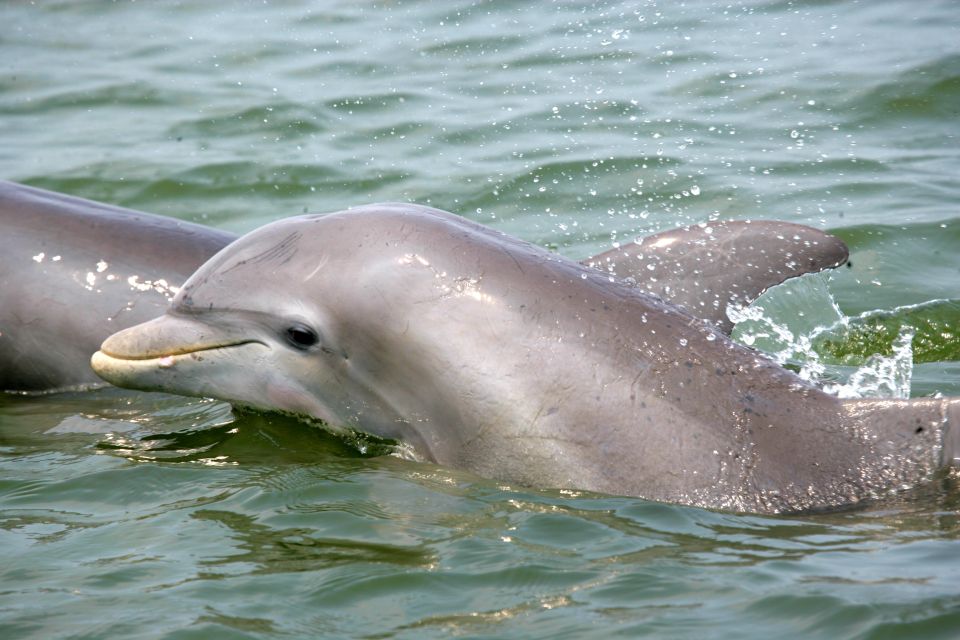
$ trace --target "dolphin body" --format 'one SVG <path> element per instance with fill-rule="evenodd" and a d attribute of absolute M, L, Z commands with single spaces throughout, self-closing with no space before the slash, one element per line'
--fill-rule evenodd
<path fill-rule="evenodd" d="M 90 356 L 110 334 L 164 313 L 176 289 L 206 260 L 237 237 L 233 234 L 170 218 L 147 214 L 0 180 L 0 382 L 0 390 L 35 391 L 102 383 L 90 367 Z"/>
<path fill-rule="evenodd" d="M 502 481 L 537 487 L 581 489 L 712 508 L 765 513 L 799 512 L 850 505 L 933 479 L 960 451 L 960 400 L 841 400 L 818 389 L 755 351 L 732 342 L 717 322 L 723 301 L 750 299 L 763 285 L 847 255 L 831 245 L 819 259 L 796 225 L 783 226 L 780 237 L 756 236 L 741 224 L 720 231 L 740 253 L 739 264 L 755 277 L 740 288 L 711 266 L 724 257 L 693 241 L 691 249 L 652 263 L 662 277 L 634 282 L 660 248 L 682 245 L 689 233 L 647 240 L 593 260 L 603 269 L 586 266 L 439 210 L 409 205 L 375 205 L 338 213 L 283 219 L 242 237 L 201 266 L 178 291 L 166 315 L 108 337 L 91 363 L 101 377 L 118 386 L 218 398 L 237 404 L 319 418 L 335 431 L 355 430 L 403 443 L 419 458 Z M 785 258 L 773 249 L 785 244 L 797 249 Z M 657 289 L 677 304 L 646 292 Z"/>

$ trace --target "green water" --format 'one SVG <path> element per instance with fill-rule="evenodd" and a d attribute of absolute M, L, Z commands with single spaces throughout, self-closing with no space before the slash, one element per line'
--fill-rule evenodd
<path fill-rule="evenodd" d="M 242 232 L 282 216 L 386 200 L 429 203 L 580 258 L 635 235 L 711 218 L 772 217 L 829 228 L 852 247 L 852 265 L 820 281 L 850 323 L 815 340 L 816 355 L 842 370 L 891 349 L 904 326 L 914 331 L 913 394 L 960 394 L 957 332 L 960 325 L 960 8 L 954 1 L 552 2 L 299 1 L 215 3 L 187 2 L 9 2 L 0 4 L 0 177 Z M 799 518 L 731 515 L 615 497 L 530 491 L 391 457 L 368 456 L 318 429 L 272 415 L 235 414 L 223 403 L 106 390 L 32 397 L 0 396 L 0 634 L 4 638 L 559 637 L 954 638 L 960 631 L 960 490 L 954 477 L 864 510 Z M 826 304 L 799 287 L 771 303 L 796 332 Z"/>

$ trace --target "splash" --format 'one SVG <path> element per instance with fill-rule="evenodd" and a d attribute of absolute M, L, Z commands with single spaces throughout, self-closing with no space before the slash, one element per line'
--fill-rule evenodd
<path fill-rule="evenodd" d="M 851 327 L 863 319 L 859 316 L 852 318 L 843 314 L 828 289 L 826 277 L 822 274 L 810 274 L 781 285 L 766 293 L 749 307 L 729 306 L 726 312 L 735 325 L 733 336 L 737 341 L 765 352 L 780 364 L 795 370 L 801 378 L 818 384 L 826 391 L 842 398 L 909 398 L 914 361 L 913 344 L 915 329 L 908 325 L 901 325 L 888 353 L 875 353 L 853 366 L 838 364 L 823 357 L 816 347 L 828 340 L 840 340 L 851 334 Z"/>
<path fill-rule="evenodd" d="M 827 384 L 823 386 L 827 392 L 835 394 L 842 398 L 879 397 L 890 398 L 909 398 L 913 368 L 913 346 L 914 331 L 908 327 L 903 327 L 897 339 L 891 357 L 878 354 L 872 356 L 852 374 L 846 384 Z"/>

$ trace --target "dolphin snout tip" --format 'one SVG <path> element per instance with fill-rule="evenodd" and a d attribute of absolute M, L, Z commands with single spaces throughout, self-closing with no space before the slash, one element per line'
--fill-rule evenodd
<path fill-rule="evenodd" d="M 158 351 L 163 351 L 166 345 L 158 344 L 161 335 L 156 331 L 152 329 L 157 321 L 153 320 L 121 330 L 107 337 L 101 345 L 99 351 L 108 356 L 123 359 L 139 359 L 156 355 Z"/>
<path fill-rule="evenodd" d="M 150 327 L 152 321 L 121 330 L 107 337 L 96 352 L 90 357 L 90 365 L 95 374 L 104 380 L 117 386 L 129 386 L 131 377 L 144 367 L 138 366 L 148 362 L 162 354 L 153 353 L 163 346 L 157 344 Z"/>
<path fill-rule="evenodd" d="M 113 368 L 111 366 L 112 358 L 101 350 L 97 350 L 90 358 L 90 365 L 95 374 L 107 382 L 113 382 L 111 373 Z"/>
<path fill-rule="evenodd" d="M 99 351 L 111 358 L 123 360 L 147 360 L 193 350 L 196 345 L 204 342 L 203 337 L 192 322 L 165 316 L 161 316 L 152 320 L 119 331 L 106 338 L 101 345 Z"/>
<path fill-rule="evenodd" d="M 96 358 L 98 353 L 102 356 L 106 354 L 121 355 L 126 351 L 122 335 L 128 330 L 123 330 L 109 336 L 102 342 L 99 350 L 94 355 L 91 360 L 93 362 Z"/>
<path fill-rule="evenodd" d="M 109 357 L 104 354 L 102 350 L 98 350 L 91 356 L 90 361 L 91 366 L 95 372 L 99 369 L 103 367 L 105 359 Z"/>

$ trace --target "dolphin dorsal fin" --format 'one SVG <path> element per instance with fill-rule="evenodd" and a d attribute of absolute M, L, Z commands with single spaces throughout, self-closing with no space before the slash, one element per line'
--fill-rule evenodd
<path fill-rule="evenodd" d="M 847 247 L 841 240 L 822 231 L 802 225 L 777 221 L 729 221 L 702 224 L 661 232 L 605 252 L 581 262 L 635 283 L 638 287 L 685 308 L 694 315 L 711 321 L 729 335 L 734 325 L 725 313 L 728 304 L 747 305 L 767 289 L 788 279 L 845 264 L 848 257 Z"/>

